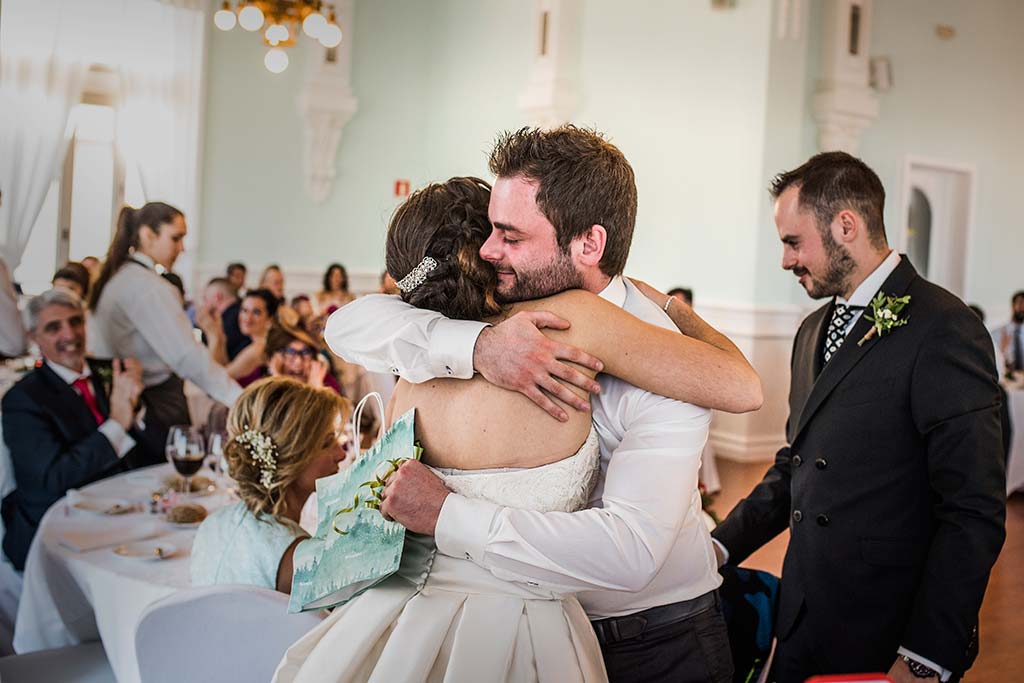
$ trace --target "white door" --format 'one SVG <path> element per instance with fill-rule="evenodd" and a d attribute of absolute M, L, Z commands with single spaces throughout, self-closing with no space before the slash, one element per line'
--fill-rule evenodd
<path fill-rule="evenodd" d="M 974 173 L 972 168 L 942 163 L 908 159 L 905 176 L 902 221 L 899 246 L 922 275 L 959 296 L 964 295 L 973 192 Z"/>

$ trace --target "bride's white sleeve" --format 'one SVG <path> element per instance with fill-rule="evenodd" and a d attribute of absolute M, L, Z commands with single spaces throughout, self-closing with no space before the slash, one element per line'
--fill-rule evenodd
<path fill-rule="evenodd" d="M 362 366 L 371 372 L 391 372 L 411 382 L 417 383 L 439 377 L 471 378 L 473 374 L 473 351 L 478 335 L 488 324 L 474 321 L 450 320 L 437 312 L 413 307 L 397 296 L 374 294 L 361 297 L 334 312 L 328 320 L 324 334 L 326 342 L 333 352 L 345 360 Z"/>
<path fill-rule="evenodd" d="M 600 506 L 574 512 L 540 512 L 499 506 L 491 502 L 449 494 L 440 512 L 435 537 L 440 553 L 473 560 L 501 579 L 538 584 L 562 592 L 597 590 L 636 592 L 647 586 L 660 572 L 678 538 L 682 524 L 704 524 L 695 517 L 700 505 L 695 499 L 700 458 L 708 432 L 710 419 L 708 410 L 639 391 L 621 402 L 626 430 L 608 461 Z"/>

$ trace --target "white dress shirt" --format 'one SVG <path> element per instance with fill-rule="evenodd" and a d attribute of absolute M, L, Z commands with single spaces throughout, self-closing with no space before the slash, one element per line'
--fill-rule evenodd
<path fill-rule="evenodd" d="M 144 386 L 149 387 L 159 385 L 175 373 L 181 378 L 190 380 L 215 400 L 230 406 L 241 392 L 241 387 L 194 337 L 191 325 L 180 303 L 178 291 L 155 272 L 153 261 L 139 251 L 131 257 L 137 263 L 126 262 L 106 284 L 97 307 L 89 319 L 87 338 L 93 355 L 103 358 L 136 358 L 142 366 Z"/>
<path fill-rule="evenodd" d="M 867 308 L 886 280 L 898 266 L 901 260 L 900 254 L 893 249 L 889 254 L 863 282 L 857 287 L 848 300 L 841 296 L 837 296 L 835 300 L 836 304 L 854 306 Z M 863 313 L 863 310 L 854 310 L 853 315 L 844 331 L 844 335 L 848 335 Z M 884 293 L 888 296 L 893 293 Z"/>
<path fill-rule="evenodd" d="M 991 331 L 991 335 L 996 351 L 997 370 L 1000 376 L 1004 373 L 1007 362 L 1013 363 L 1014 359 L 1014 336 L 1018 339 L 1023 349 L 1024 347 L 1024 323 L 1016 323 L 1011 321 Z M 1008 342 L 1005 354 L 1003 351 L 1004 337 Z"/>
<path fill-rule="evenodd" d="M 571 513 L 546 513 L 502 507 L 488 501 L 449 494 L 440 513 L 435 534 L 439 552 L 469 558 L 504 579 L 542 585 L 558 591 L 575 592 L 591 619 L 618 616 L 701 596 L 721 585 L 708 532 L 703 522 L 697 477 L 710 420 L 710 411 L 649 393 L 604 373 L 598 377 L 602 392 L 592 398 L 593 418 L 600 439 L 602 475 L 588 509 Z M 483 324 L 446 320 L 436 312 L 414 309 L 395 297 L 378 296 L 362 298 L 331 315 L 324 335 L 335 354 L 378 371 L 389 368 L 422 381 L 437 376 L 472 376 L 472 351 Z M 649 323 L 675 330 L 668 316 L 623 278 L 614 278 L 600 295 Z"/>
<path fill-rule="evenodd" d="M 97 428 L 107 439 L 119 458 L 123 458 L 136 444 L 135 440 L 129 435 L 121 424 L 115 420 L 108 418 Z M 89 364 L 85 363 L 81 373 L 46 359 L 47 366 L 61 379 L 69 385 L 73 385 L 79 378 L 89 379 L 92 373 Z M 72 386 L 73 390 L 81 396 L 81 392 L 76 387 Z"/>

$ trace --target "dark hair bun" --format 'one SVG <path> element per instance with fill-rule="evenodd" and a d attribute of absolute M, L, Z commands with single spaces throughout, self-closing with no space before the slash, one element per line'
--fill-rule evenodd
<path fill-rule="evenodd" d="M 443 183 L 435 183 L 416 192 L 396 210 L 388 229 L 386 258 L 388 271 L 397 282 L 414 270 L 427 255 L 437 260 L 437 267 L 428 273 L 424 282 L 410 291 L 402 293 L 402 299 L 417 307 L 437 311 L 452 319 L 479 320 L 496 315 L 501 309 L 495 298 L 497 276 L 493 266 L 480 257 L 479 250 L 492 231 L 487 212 L 490 195 L 490 185 L 479 178 L 457 177 Z"/>

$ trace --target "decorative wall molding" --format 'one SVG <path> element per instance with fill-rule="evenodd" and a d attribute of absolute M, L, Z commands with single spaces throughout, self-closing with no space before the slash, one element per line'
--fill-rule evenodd
<path fill-rule="evenodd" d="M 537 126 L 554 127 L 570 120 L 578 104 L 579 41 L 581 8 L 580 0 L 536 0 L 534 18 L 535 34 L 535 55 L 526 87 L 519 99 L 519 106 Z"/>
<path fill-rule="evenodd" d="M 322 288 L 323 275 L 327 265 L 326 260 L 323 268 L 289 268 L 282 266 L 286 287 L 286 294 L 288 298 L 302 294 L 312 296 Z M 378 291 L 381 272 L 348 269 L 350 291 L 357 295 L 361 295 Z M 228 259 L 222 264 L 204 264 L 198 268 L 198 277 L 195 289 L 187 293 L 194 299 L 200 296 L 202 289 L 211 278 L 224 276 Z M 247 287 L 256 287 L 261 272 L 269 263 L 247 263 Z"/>
<path fill-rule="evenodd" d="M 776 31 L 777 39 L 782 40 L 800 41 L 802 36 L 802 29 L 804 18 L 804 0 L 780 0 L 778 4 L 778 11 L 776 19 Z"/>
<path fill-rule="evenodd" d="M 773 461 L 778 450 L 786 444 L 786 440 L 783 430 L 779 429 L 777 434 L 767 434 L 759 436 L 751 436 L 712 429 L 709 438 L 709 442 L 716 457 L 740 463 L 756 463 Z"/>
<path fill-rule="evenodd" d="M 341 45 L 331 50 L 317 45 L 311 46 L 310 64 L 303 88 L 298 99 L 298 108 L 304 124 L 304 170 L 307 192 L 316 204 L 324 202 L 331 193 L 336 175 L 336 158 L 343 128 L 356 112 L 358 103 L 351 89 L 351 59 L 353 34 L 354 0 L 340 0 L 335 2 L 339 26 L 344 27 L 345 35 Z"/>
<path fill-rule="evenodd" d="M 820 151 L 841 150 L 856 154 L 863 131 L 879 117 L 879 102 L 876 93 L 870 86 L 870 62 L 869 57 L 873 0 L 826 0 L 823 14 L 822 77 L 818 84 L 812 106 L 813 115 L 819 129 L 818 146 Z"/>
<path fill-rule="evenodd" d="M 711 302 L 697 304 L 695 311 L 718 330 L 731 337 L 738 337 L 762 339 L 792 339 L 801 319 L 806 315 L 806 310 L 796 305 L 784 306 L 764 306 L 742 303 Z"/>
<path fill-rule="evenodd" d="M 714 327 L 731 338 L 743 352 L 760 375 L 765 399 L 762 408 L 756 412 L 739 415 L 715 412 L 708 441 L 717 457 L 742 462 L 770 462 L 781 445 L 785 444 L 784 426 L 788 415 L 788 398 L 790 374 L 790 358 L 793 337 L 808 309 L 797 305 L 778 305 L 770 306 L 731 302 L 711 302 L 697 305 L 696 311 Z"/>

